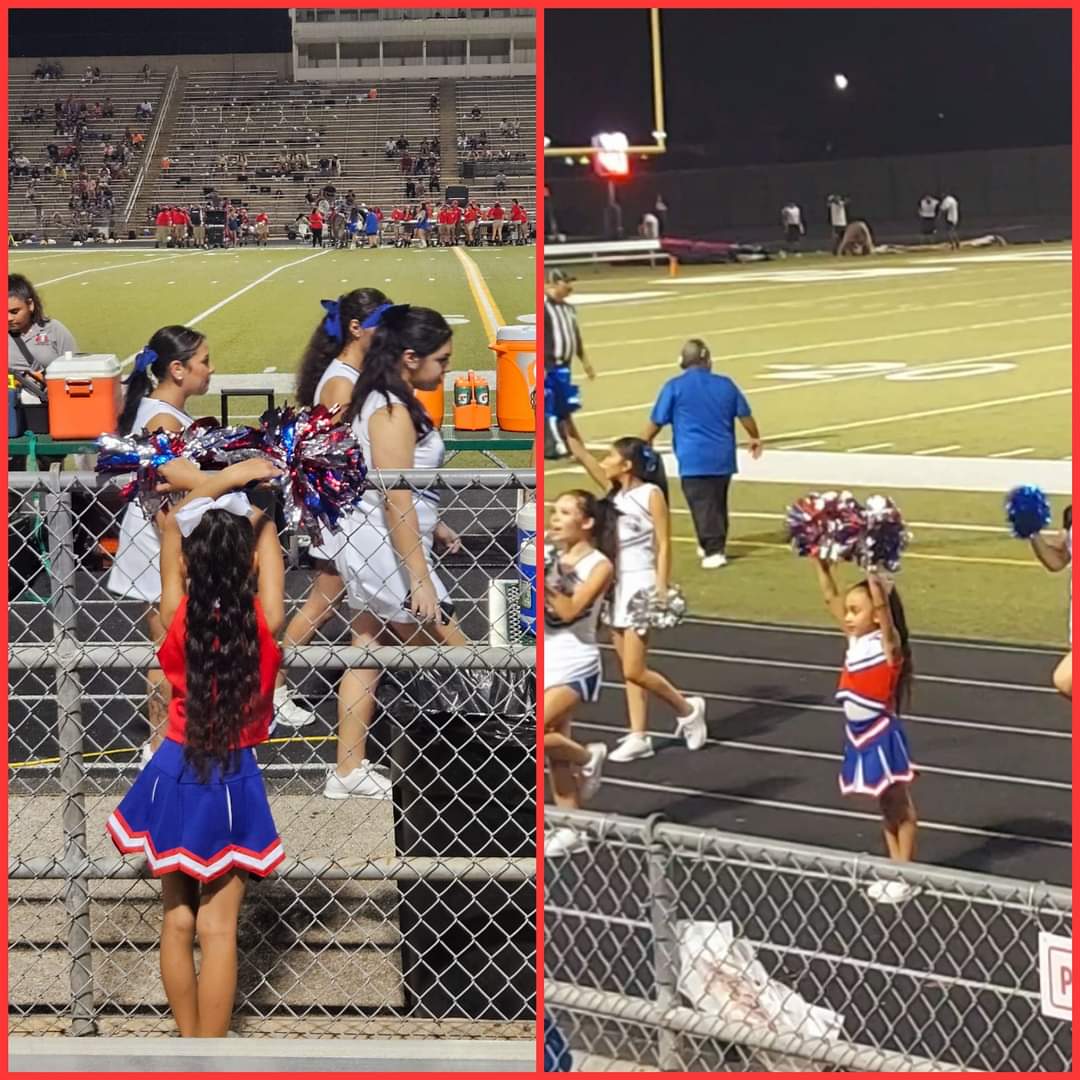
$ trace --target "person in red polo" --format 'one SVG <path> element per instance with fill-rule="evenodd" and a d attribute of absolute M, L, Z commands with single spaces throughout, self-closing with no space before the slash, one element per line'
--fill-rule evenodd
<path fill-rule="evenodd" d="M 450 214 L 451 236 L 452 242 L 456 243 L 460 234 L 460 227 L 463 217 L 463 213 L 458 200 L 454 200 L 450 208 Z"/>
<path fill-rule="evenodd" d="M 444 246 L 449 245 L 451 236 L 451 225 L 450 208 L 448 204 L 443 204 L 439 209 L 437 215 L 439 243 Z"/>
<path fill-rule="evenodd" d="M 167 246 L 172 224 L 172 218 L 170 209 L 166 207 L 162 207 L 159 211 L 155 219 L 155 248 Z"/>
<path fill-rule="evenodd" d="M 312 247 L 322 247 L 322 240 L 324 220 L 322 215 L 316 207 L 309 216 L 309 223 L 312 235 Z"/>
<path fill-rule="evenodd" d="M 510 214 L 510 220 L 512 227 L 515 242 L 524 244 L 527 240 L 528 236 L 528 215 L 517 199 L 513 199 Z"/>
<path fill-rule="evenodd" d="M 493 243 L 501 244 L 505 217 L 505 212 L 500 202 L 496 201 L 490 211 L 489 216 L 492 223 L 492 239 Z"/>
<path fill-rule="evenodd" d="M 401 207 L 395 207 L 391 213 L 391 218 L 393 225 L 393 237 L 396 245 L 400 245 L 403 243 L 405 234 L 404 223 L 407 219 L 407 212 Z"/>
<path fill-rule="evenodd" d="M 185 211 L 178 207 L 174 207 L 171 212 L 170 217 L 170 222 L 173 239 L 176 246 L 181 247 L 185 245 L 186 240 L 188 217 Z"/>
<path fill-rule="evenodd" d="M 470 202 L 464 212 L 463 217 L 466 242 L 466 246 L 474 246 L 476 242 L 475 236 L 476 228 L 476 224 L 479 218 L 479 211 L 477 206 L 474 202 Z"/>
<path fill-rule="evenodd" d="M 267 246 L 269 238 L 269 219 L 264 209 L 256 215 L 255 223 L 257 242 L 259 246 Z"/>

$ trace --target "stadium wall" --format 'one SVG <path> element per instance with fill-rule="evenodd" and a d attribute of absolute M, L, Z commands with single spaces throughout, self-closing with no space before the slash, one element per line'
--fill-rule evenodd
<path fill-rule="evenodd" d="M 291 79 L 291 54 L 287 52 L 276 53 L 240 53 L 128 56 L 88 56 L 59 58 L 67 77 L 80 76 L 86 64 L 97 64 L 106 73 L 138 72 L 146 62 L 156 71 L 169 70 L 178 65 L 182 74 L 200 71 L 274 72 L 284 79 Z M 41 60 L 37 58 L 9 58 L 9 74 L 14 75 L 31 75 Z M 87 85 L 86 95 L 93 97 L 93 88 Z M 70 83 L 64 83 L 64 93 L 70 92 Z"/>
<path fill-rule="evenodd" d="M 625 235 L 634 235 L 641 215 L 652 207 L 659 192 L 669 207 L 667 233 L 674 236 L 764 242 L 780 236 L 780 207 L 792 198 L 802 206 L 810 238 L 829 233 L 825 197 L 834 192 L 850 198 L 849 219 L 866 218 L 879 239 L 917 233 L 917 205 L 924 193 L 951 191 L 960 202 L 962 233 L 976 228 L 1003 233 L 1007 239 L 1059 239 L 1071 235 L 1071 147 L 1061 146 L 773 165 L 760 165 L 672 171 L 642 171 L 618 186 Z M 601 233 L 608 186 L 584 169 L 577 177 L 548 178 L 560 231 L 571 236 L 595 236 Z"/>

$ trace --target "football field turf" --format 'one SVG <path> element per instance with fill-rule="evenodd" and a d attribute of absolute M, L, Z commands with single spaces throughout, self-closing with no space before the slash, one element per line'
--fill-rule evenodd
<path fill-rule="evenodd" d="M 596 452 L 620 435 L 641 433 L 661 385 L 676 374 L 679 347 L 689 337 L 701 337 L 712 349 L 715 371 L 731 375 L 745 391 L 766 440 L 765 457 L 745 465 L 732 490 L 731 566 L 719 571 L 701 571 L 694 554 L 693 530 L 677 482 L 673 483 L 675 573 L 697 613 L 761 621 L 821 624 L 825 617 L 808 568 L 793 557 L 783 535 L 783 508 L 808 490 L 849 486 L 861 498 L 878 490 L 896 499 L 915 534 L 899 580 L 913 626 L 921 634 L 1058 645 L 1064 641 L 1068 579 L 1044 572 L 1024 542 L 1011 539 L 1004 525 L 1001 496 L 1015 482 L 1044 483 L 1058 477 L 1053 502 L 1056 520 L 1071 498 L 1071 247 L 1047 246 L 917 253 L 840 261 L 823 255 L 741 266 L 683 268 L 675 278 L 653 267 L 580 269 L 575 294 L 587 351 L 598 373 L 595 382 L 581 380 L 583 403 L 577 425 Z M 546 500 L 585 479 L 580 471 L 559 462 L 547 471 Z M 670 449 L 669 428 L 656 445 Z M 559 264 L 553 248 L 547 265 Z"/>

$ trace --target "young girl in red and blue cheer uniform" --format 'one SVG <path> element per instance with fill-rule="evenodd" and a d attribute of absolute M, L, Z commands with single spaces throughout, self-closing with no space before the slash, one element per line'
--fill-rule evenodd
<path fill-rule="evenodd" d="M 237 922 L 248 874 L 267 877 L 285 858 L 252 748 L 266 740 L 272 718 L 274 686 L 283 656 L 275 640 L 284 622 L 284 566 L 274 523 L 252 508 L 240 488 L 281 474 L 265 459 L 253 459 L 205 476 L 185 460 L 171 463 L 161 470 L 171 488 L 191 492 L 178 506 L 157 516 L 161 537 L 161 619 L 166 631 L 158 655 L 172 692 L 165 739 L 107 822 L 108 832 L 121 853 L 143 855 L 162 884 L 163 918 L 159 959 L 165 991 L 182 1037 L 222 1037 L 228 1033 L 237 979 Z M 203 961 L 196 976 L 193 947 L 197 937 Z"/>
<path fill-rule="evenodd" d="M 897 590 L 873 573 L 841 595 L 828 562 L 813 560 L 827 608 L 842 626 L 848 643 L 844 666 L 836 693 L 846 715 L 844 754 L 839 780 L 841 793 L 867 795 L 877 799 L 883 819 L 883 834 L 890 859 L 907 862 L 915 858 L 917 818 L 909 787 L 916 775 L 900 716 L 900 707 L 909 701 L 913 664 L 905 613 Z M 902 881 L 876 881 L 868 889 L 871 899 L 896 903 L 913 895 L 913 889 Z"/>

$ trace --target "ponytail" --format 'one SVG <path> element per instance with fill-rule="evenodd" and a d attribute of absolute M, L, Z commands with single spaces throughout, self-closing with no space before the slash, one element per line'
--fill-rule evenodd
<path fill-rule="evenodd" d="M 434 428 L 431 419 L 416 397 L 402 370 L 402 357 L 407 350 L 421 357 L 431 356 L 452 337 L 452 329 L 441 314 L 431 309 L 396 304 L 385 311 L 376 329 L 361 372 L 354 388 L 346 419 L 350 421 L 359 415 L 368 396 L 374 393 L 382 393 L 391 409 L 390 395 L 396 396 L 410 414 L 418 440 Z"/>
<path fill-rule="evenodd" d="M 314 399 L 315 389 L 329 365 L 341 352 L 349 338 L 349 326 L 354 319 L 362 324 L 381 306 L 390 301 L 380 290 L 372 288 L 360 288 L 343 295 L 336 301 L 323 301 L 324 306 L 337 305 L 332 309 L 328 308 L 327 313 L 314 330 L 302 358 L 296 384 L 296 399 L 301 406 L 313 407 L 318 404 Z"/>
<path fill-rule="evenodd" d="M 616 566 L 618 542 L 617 535 L 617 522 L 619 514 L 610 496 L 598 497 L 588 491 L 581 489 L 576 489 L 563 493 L 577 500 L 580 509 L 584 517 L 595 521 L 591 539 L 593 545 Z"/>
<path fill-rule="evenodd" d="M 141 402 L 165 376 L 172 362 L 179 362 L 186 366 L 205 340 L 205 335 L 187 327 L 176 325 L 159 328 L 151 338 L 149 342 L 136 356 L 134 369 L 125 381 L 126 388 L 123 408 L 118 423 L 118 432 L 125 435 L 130 432 Z"/>
<path fill-rule="evenodd" d="M 666 502 L 670 502 L 666 472 L 661 455 L 648 443 L 637 437 L 624 437 L 616 440 L 613 445 L 616 452 L 631 465 L 631 475 L 644 482 L 653 484 L 660 489 Z"/>

